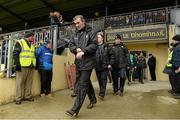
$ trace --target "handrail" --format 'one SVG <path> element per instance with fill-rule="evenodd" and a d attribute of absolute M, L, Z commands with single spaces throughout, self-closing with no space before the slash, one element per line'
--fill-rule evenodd
<path fill-rule="evenodd" d="M 131 12 L 127 13 L 118 14 L 114 15 L 101 17 L 92 19 L 86 19 L 87 23 L 91 23 L 90 24 L 93 30 L 96 30 L 100 28 L 100 30 L 108 29 L 108 27 L 113 28 L 120 28 L 137 26 L 146 25 L 158 24 L 165 23 L 169 22 L 169 16 L 170 12 L 169 12 L 171 9 L 180 7 L 180 6 L 171 6 L 169 7 L 165 7 L 153 9 L 138 11 Z M 2 40 L 7 42 L 8 46 L 9 47 L 4 49 L 9 51 L 6 51 L 5 56 L 9 56 L 7 58 L 7 63 L 5 62 L 3 62 L 7 65 L 3 71 L 1 71 L 1 66 L 0 69 L 0 73 L 6 71 L 7 77 L 8 77 L 11 75 L 12 71 L 12 63 L 13 65 L 12 57 L 12 53 L 13 47 L 15 43 L 15 40 L 23 36 L 19 36 L 18 33 L 20 33 L 31 30 L 35 31 L 35 40 L 34 42 L 38 44 L 34 44 L 38 46 L 41 41 L 47 39 L 52 40 L 53 44 L 53 49 L 55 49 L 54 53 L 56 53 L 57 47 L 60 42 L 61 39 L 65 39 L 63 37 L 71 36 L 73 34 L 71 34 L 75 28 L 74 26 L 68 27 L 61 26 L 65 28 L 63 29 L 60 28 L 56 25 L 52 25 L 54 26 L 46 26 L 29 29 L 17 31 L 9 33 L 1 34 L 0 37 L 4 37 L 3 38 Z M 152 17 L 154 17 L 154 13 L 156 12 L 161 15 L 161 10 L 165 11 L 165 17 L 166 17 L 164 21 L 161 21 L 154 19 L 153 18 L 153 22 L 147 22 L 148 18 L 148 12 L 152 12 Z M 135 24 L 134 19 L 134 15 L 138 16 L 142 15 L 140 14 L 143 13 L 145 19 L 142 23 L 138 21 L 138 24 Z M 129 21 L 132 21 L 127 23 L 126 18 L 127 20 L 126 16 L 129 15 L 130 15 Z M 0 65 L 2 64 L 2 52 L 0 55 Z M 112 18 L 115 17 L 117 18 L 117 19 Z M 124 17 L 122 18 L 120 20 L 120 17 Z M 74 29 L 69 29 L 69 28 L 73 28 Z M 4 58 L 3 58 L 4 61 L 6 59 Z M 122 23 L 121 25 L 118 23 Z M 5 37 L 3 36 L 7 36 L 7 38 Z M 0 42 L 2 42 L 1 39 Z M 108 20 L 110 21 L 105 21 Z"/>
<path fill-rule="evenodd" d="M 0 34 L 0 38 L 1 36 L 5 36 L 19 32 L 24 32 L 32 30 L 45 29 L 50 28 L 55 26 L 57 25 L 53 25 L 51 26 L 46 26 L 34 28 L 28 29 L 17 31 L 12 32 L 3 34 Z"/>
<path fill-rule="evenodd" d="M 86 19 L 87 22 L 88 20 L 88 22 L 92 20 L 105 19 L 111 17 L 117 16 L 130 14 L 134 13 L 143 12 L 148 12 L 157 10 L 168 9 L 168 10 L 171 9 L 180 7 L 180 5 L 178 5 L 176 6 L 163 7 L 159 8 L 152 9 L 137 11 L 132 12 L 117 14 L 113 15 L 105 16 L 100 17 L 91 19 Z M 44 29 L 48 27 L 49 27 L 49 28 L 53 26 L 42 26 L 44 27 L 39 27 L 30 29 L 22 30 L 9 33 L 1 34 L 0 33 L 0 37 L 3 36 L 4 36 L 15 33 L 19 32 L 23 32 L 31 30 L 40 29 Z"/>

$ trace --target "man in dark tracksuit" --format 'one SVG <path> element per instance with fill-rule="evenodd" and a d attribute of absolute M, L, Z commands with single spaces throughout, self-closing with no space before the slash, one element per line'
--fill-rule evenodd
<path fill-rule="evenodd" d="M 130 66 L 129 65 L 129 56 L 127 47 L 121 42 L 121 36 L 117 34 L 115 38 L 115 43 L 113 47 L 111 48 L 110 55 L 110 63 L 112 67 L 113 85 L 114 96 L 115 95 L 119 94 L 118 93 L 118 89 L 120 89 L 120 91 L 119 95 L 122 96 L 123 96 L 124 88 L 126 73 L 126 67 Z M 120 86 L 119 84 L 120 82 Z"/>
<path fill-rule="evenodd" d="M 151 78 L 152 81 L 156 81 L 156 75 L 155 71 L 156 65 L 156 58 L 151 54 L 149 54 L 148 64 L 150 72 Z"/>
<path fill-rule="evenodd" d="M 146 68 L 146 63 L 145 56 L 144 58 L 142 51 L 138 57 L 137 61 L 136 68 L 138 74 L 139 82 L 143 84 L 144 84 L 143 79 L 144 78 L 143 73 L 143 69 Z"/>
<path fill-rule="evenodd" d="M 77 115 L 79 112 L 86 96 L 87 93 L 90 100 L 90 104 L 88 106 L 88 108 L 92 108 L 94 106 L 92 105 L 96 103 L 96 98 L 95 96 L 94 89 L 90 80 L 90 78 L 92 70 L 95 66 L 95 53 L 97 49 L 97 46 L 95 38 L 95 34 L 92 33 L 92 28 L 87 25 L 86 26 L 85 20 L 82 15 L 78 15 L 74 17 L 74 21 L 77 31 L 76 31 L 74 36 L 71 40 L 69 44 L 70 51 L 75 55 L 75 63 L 77 71 L 77 88 L 76 86 L 77 92 L 77 96 L 74 105 L 71 109 L 66 111 L 66 114 L 72 117 Z"/>
<path fill-rule="evenodd" d="M 172 79 L 174 83 L 174 87 L 173 96 L 178 99 L 180 99 L 180 35 L 175 35 L 172 39 L 174 50 L 173 48 L 172 61 L 172 67 L 174 68 L 175 72 L 175 73 L 176 74 L 172 75 Z"/>
<path fill-rule="evenodd" d="M 98 48 L 96 52 L 96 67 L 95 69 L 98 80 L 99 86 L 99 97 L 102 101 L 103 100 L 105 95 L 107 82 L 108 71 L 109 59 L 108 54 L 108 50 L 107 45 L 104 44 L 104 37 L 102 32 L 100 32 L 97 34 L 97 38 Z"/>

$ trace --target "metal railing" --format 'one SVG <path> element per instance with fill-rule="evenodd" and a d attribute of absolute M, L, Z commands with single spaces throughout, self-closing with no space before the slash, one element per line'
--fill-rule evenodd
<path fill-rule="evenodd" d="M 169 9 L 167 8 L 158 8 L 160 9 L 156 9 L 140 11 L 128 13 L 116 15 L 106 17 L 105 20 L 105 29 L 112 28 L 118 28 L 134 26 L 144 25 L 155 24 L 168 23 L 169 21 Z"/>
<path fill-rule="evenodd" d="M 35 34 L 34 39 L 34 43 L 37 48 L 41 43 L 42 43 L 47 40 L 51 40 L 53 44 L 54 54 L 56 54 L 57 47 L 61 44 L 61 41 L 65 41 L 67 42 L 74 36 L 72 36 L 75 31 L 75 26 L 73 25 L 69 25 L 67 26 L 60 27 L 56 26 L 48 26 L 37 28 L 20 31 L 4 34 L 0 35 L 0 73 L 5 72 L 7 78 L 11 76 L 14 71 L 13 70 L 13 46 L 15 45 L 15 41 L 20 39 L 23 38 L 25 32 L 30 30 L 34 31 Z M 170 9 L 173 9 L 179 7 L 179 6 L 164 8 L 153 9 L 149 10 L 139 11 L 128 13 L 109 16 L 95 19 L 91 19 L 87 20 L 87 24 L 88 24 L 92 27 L 93 31 L 94 32 L 111 28 L 112 29 L 117 28 L 130 27 L 142 25 L 157 24 L 165 23 L 169 23 Z M 1 67 L 3 66 L 4 68 Z"/>
<path fill-rule="evenodd" d="M 4 72 L 5 74 L 6 72 L 6 77 L 8 78 L 15 72 L 14 69 L 13 53 L 13 49 L 16 42 L 18 40 L 22 38 L 23 38 L 25 32 L 30 30 L 34 32 L 34 39 L 33 44 L 37 47 L 39 47 L 44 41 L 49 40 L 53 42 L 53 47 L 56 48 L 56 43 L 57 39 L 56 34 L 57 36 L 57 26 L 47 26 L 43 27 L 37 28 L 27 30 L 19 31 L 5 34 L 1 35 L 0 36 L 1 40 L 0 41 L 0 73 Z"/>

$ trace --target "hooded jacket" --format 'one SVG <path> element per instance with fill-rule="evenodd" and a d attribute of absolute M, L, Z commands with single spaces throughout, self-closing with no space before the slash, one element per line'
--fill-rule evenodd
<path fill-rule="evenodd" d="M 52 58 L 53 56 L 52 51 L 48 48 L 47 48 L 45 44 L 43 45 L 39 48 L 38 49 L 37 48 L 36 55 L 38 62 L 39 69 L 48 70 L 52 70 Z"/>

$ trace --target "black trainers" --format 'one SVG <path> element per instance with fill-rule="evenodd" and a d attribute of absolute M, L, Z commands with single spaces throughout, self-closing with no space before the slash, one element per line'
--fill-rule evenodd
<path fill-rule="evenodd" d="M 94 106 L 95 103 L 96 105 L 97 101 L 93 101 L 95 102 L 90 102 L 90 103 L 87 107 L 87 109 L 92 109 Z"/>
<path fill-rule="evenodd" d="M 78 95 L 76 93 L 72 93 L 71 96 L 72 97 L 76 97 Z"/>
<path fill-rule="evenodd" d="M 94 107 L 93 103 L 90 103 L 87 107 L 88 109 L 92 109 Z"/>
<path fill-rule="evenodd" d="M 118 95 L 122 97 L 123 96 L 123 92 L 119 92 L 121 93 Z"/>
<path fill-rule="evenodd" d="M 180 95 L 177 95 L 173 97 L 176 99 L 180 99 Z"/>
<path fill-rule="evenodd" d="M 118 95 L 118 92 L 114 92 L 113 94 L 114 96 Z"/>
<path fill-rule="evenodd" d="M 67 115 L 71 117 L 73 117 L 77 116 L 77 112 L 76 114 L 75 112 L 71 110 L 68 110 L 64 113 Z"/>
<path fill-rule="evenodd" d="M 98 96 L 99 99 L 103 101 L 104 99 L 104 97 L 102 96 Z"/>
<path fill-rule="evenodd" d="M 141 80 L 138 81 L 142 84 L 143 84 L 145 83 Z"/>
<path fill-rule="evenodd" d="M 173 94 L 175 92 L 172 90 L 168 90 L 168 93 Z"/>
<path fill-rule="evenodd" d="M 19 105 L 23 102 L 21 100 L 17 100 L 16 102 L 15 100 L 15 104 Z"/>

